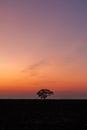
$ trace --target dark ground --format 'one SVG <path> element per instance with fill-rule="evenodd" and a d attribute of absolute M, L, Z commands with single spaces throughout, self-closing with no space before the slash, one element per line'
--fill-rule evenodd
<path fill-rule="evenodd" d="M 0 100 L 0 130 L 40 130 L 44 129 L 53 130 L 57 129 L 58 130 L 64 129 L 69 130 L 75 130 L 73 129 L 82 130 L 87 130 L 87 100 Z"/>

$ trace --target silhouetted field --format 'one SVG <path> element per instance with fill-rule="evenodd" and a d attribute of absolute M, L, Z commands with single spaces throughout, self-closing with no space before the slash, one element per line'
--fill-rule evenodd
<path fill-rule="evenodd" d="M 55 129 L 61 130 L 62 129 L 72 130 L 76 128 L 84 130 L 84 129 L 87 130 L 87 100 L 0 100 L 0 130 L 8 130 L 29 130 L 29 129 L 33 130 L 50 129 L 56 130 Z"/>

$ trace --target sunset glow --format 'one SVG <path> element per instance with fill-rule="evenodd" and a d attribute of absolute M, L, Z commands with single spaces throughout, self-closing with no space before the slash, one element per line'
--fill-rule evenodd
<path fill-rule="evenodd" d="M 87 96 L 83 96 L 87 94 L 87 1 L 85 0 L 26 0 L 1 0 L 0 3 L 0 98 L 36 98 L 36 92 L 41 88 L 47 88 L 52 90 L 56 93 L 53 98 L 87 98 Z"/>

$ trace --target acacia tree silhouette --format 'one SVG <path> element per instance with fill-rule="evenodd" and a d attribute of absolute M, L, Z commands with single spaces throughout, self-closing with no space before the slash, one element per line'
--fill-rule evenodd
<path fill-rule="evenodd" d="M 47 89 L 42 89 L 38 91 L 37 94 L 41 99 L 46 99 L 48 95 L 49 96 L 50 96 L 54 94 L 54 92 Z"/>

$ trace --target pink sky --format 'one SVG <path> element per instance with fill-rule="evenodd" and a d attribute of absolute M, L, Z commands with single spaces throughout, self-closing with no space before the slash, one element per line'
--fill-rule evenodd
<path fill-rule="evenodd" d="M 19 97 L 23 98 L 28 97 L 26 98 L 31 98 L 35 97 L 35 92 L 42 88 L 47 88 L 52 89 L 55 93 L 55 98 L 67 97 L 73 98 L 77 97 L 84 98 L 83 93 L 87 93 L 87 17 L 86 13 L 87 9 L 87 2 L 79 0 L 74 0 L 70 2 L 69 0 L 62 0 L 62 2 L 54 0 L 49 0 L 39 1 L 41 0 L 34 1 L 30 0 L 30 1 L 24 0 L 26 1 L 20 0 L 4 0 L 0 2 L 0 89 L 1 97 L 8 97 L 12 98 L 13 94 L 15 98 Z"/>

